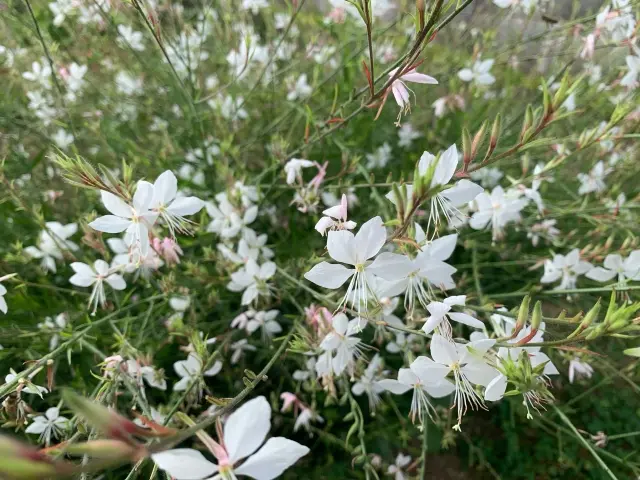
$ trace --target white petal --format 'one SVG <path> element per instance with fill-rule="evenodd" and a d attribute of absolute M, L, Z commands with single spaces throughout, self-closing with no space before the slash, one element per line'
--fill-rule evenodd
<path fill-rule="evenodd" d="M 377 382 L 377 385 L 394 394 L 403 394 L 410 390 L 412 387 L 396 380 L 390 379 L 384 379 Z"/>
<path fill-rule="evenodd" d="M 150 455 L 154 462 L 162 469 L 178 480 L 200 480 L 209 476 L 218 471 L 218 466 L 209 461 L 197 450 L 185 448 L 175 449 Z"/>
<path fill-rule="evenodd" d="M 121 275 L 117 274 L 110 274 L 106 279 L 107 283 L 115 290 L 124 290 L 126 287 L 126 283 L 124 279 Z"/>
<path fill-rule="evenodd" d="M 612 280 L 616 276 L 616 272 L 611 270 L 606 269 L 601 267 L 595 267 L 587 272 L 585 276 L 590 279 L 600 282 L 606 282 Z"/>
<path fill-rule="evenodd" d="M 151 207 L 155 207 L 161 205 L 167 205 L 177 196 L 177 179 L 173 173 L 169 170 L 167 170 L 160 175 L 156 180 L 154 184 L 154 196 Z"/>
<path fill-rule="evenodd" d="M 113 214 L 120 217 L 130 218 L 132 215 L 132 211 L 130 206 L 120 198 L 113 194 L 105 191 L 101 191 L 101 198 L 104 205 L 107 210 Z"/>
<path fill-rule="evenodd" d="M 481 321 L 467 314 L 458 312 L 450 312 L 448 316 L 451 320 L 476 328 L 483 328 L 485 324 Z"/>
<path fill-rule="evenodd" d="M 262 444 L 270 429 L 270 424 L 271 408 L 264 396 L 260 396 L 247 402 L 230 415 L 224 426 L 224 441 L 229 457 L 231 464 L 252 454 Z"/>
<path fill-rule="evenodd" d="M 364 223 L 359 230 L 355 237 L 355 251 L 359 261 L 362 262 L 373 257 L 382 247 L 386 241 L 386 230 L 383 224 L 381 217 L 377 216 Z"/>
<path fill-rule="evenodd" d="M 452 187 L 442 192 L 441 195 L 449 200 L 454 207 L 459 207 L 475 199 L 478 195 L 484 191 L 482 187 L 466 179 L 461 179 Z"/>
<path fill-rule="evenodd" d="M 112 215 L 106 215 L 98 218 L 89 224 L 89 226 L 98 231 L 109 233 L 120 233 L 127 229 L 132 223 L 129 219 L 118 216 Z"/>
<path fill-rule="evenodd" d="M 449 341 L 442 336 L 435 333 L 432 338 L 430 348 L 431 354 L 435 362 L 447 365 L 451 365 L 458 360 L 458 355 L 456 349 L 455 344 Z"/>
<path fill-rule="evenodd" d="M 148 210 L 150 206 L 153 199 L 154 191 L 153 185 L 146 181 L 142 180 L 138 182 L 133 198 L 133 206 L 137 213 L 140 214 Z"/>
<path fill-rule="evenodd" d="M 335 289 L 338 288 L 342 285 L 354 274 L 355 270 L 347 268 L 339 264 L 333 264 L 326 262 L 322 262 L 316 265 L 308 272 L 304 276 L 305 279 L 325 288 Z"/>
<path fill-rule="evenodd" d="M 447 379 L 443 379 L 440 383 L 434 384 L 424 384 L 423 389 L 432 397 L 437 398 L 441 398 L 449 395 L 455 391 L 455 385 Z"/>
<path fill-rule="evenodd" d="M 412 362 L 410 368 L 418 377 L 423 384 L 434 384 L 438 383 L 446 377 L 450 370 L 448 366 L 437 363 L 425 356 L 421 356 Z"/>
<path fill-rule="evenodd" d="M 458 72 L 458 77 L 462 80 L 466 82 L 472 81 L 473 77 L 473 73 L 471 69 L 467 68 L 464 69 Z"/>
<path fill-rule="evenodd" d="M 181 216 L 185 216 L 192 215 L 200 211 L 204 207 L 204 202 L 200 199 L 191 195 L 190 197 L 182 197 L 175 200 L 171 204 L 167 209 L 167 211 L 175 215 Z"/>
<path fill-rule="evenodd" d="M 36 434 L 40 434 L 44 432 L 48 425 L 46 420 L 37 420 L 45 417 L 36 417 L 33 422 L 29 425 L 28 426 L 25 431 L 27 433 Z"/>
<path fill-rule="evenodd" d="M 268 439 L 264 446 L 239 467 L 233 471 L 238 475 L 244 475 L 252 477 L 258 480 L 270 480 L 276 478 L 295 463 L 303 456 L 309 453 L 309 448 L 291 440 L 281 437 L 276 437 Z"/>
<path fill-rule="evenodd" d="M 453 144 L 441 155 L 437 163 L 431 184 L 432 187 L 438 185 L 445 185 L 449 182 L 456 170 L 459 156 L 457 150 L 457 146 Z"/>
<path fill-rule="evenodd" d="M 431 259 L 443 261 L 448 259 L 452 255 L 457 243 L 458 234 L 451 234 L 439 238 L 423 248 L 423 252 L 427 252 Z"/>
<path fill-rule="evenodd" d="M 343 230 L 339 231 L 329 231 L 327 239 L 327 247 L 329 255 L 335 260 L 339 262 L 354 265 L 357 263 L 355 236 L 350 232 Z"/>
<path fill-rule="evenodd" d="M 378 276 L 388 281 L 395 281 L 405 278 L 413 269 L 413 262 L 407 256 L 388 252 L 384 252 L 377 256 L 373 263 L 366 268 L 366 271 Z"/>
<path fill-rule="evenodd" d="M 484 396 L 484 399 L 488 401 L 497 401 L 501 399 L 504 395 L 506 389 L 507 383 L 507 378 L 501 374 L 497 376 L 487 385 Z"/>

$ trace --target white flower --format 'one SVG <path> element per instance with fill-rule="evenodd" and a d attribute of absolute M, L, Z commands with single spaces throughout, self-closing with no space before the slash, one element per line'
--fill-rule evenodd
<path fill-rule="evenodd" d="M 210 462 L 197 450 L 185 448 L 170 450 L 151 455 L 154 462 L 176 480 L 192 480 L 209 479 L 213 480 L 234 479 L 241 474 L 259 480 L 270 480 L 279 476 L 301 458 L 309 452 L 308 448 L 294 441 L 281 437 L 272 437 L 262 445 L 270 429 L 271 408 L 265 397 L 261 396 L 247 402 L 229 416 L 225 423 L 223 437 L 218 444 L 210 437 L 207 442 L 218 461 L 218 465 Z M 245 458 L 244 462 L 239 464 Z"/>
<path fill-rule="evenodd" d="M 398 135 L 399 139 L 398 146 L 405 148 L 409 148 L 415 139 L 419 138 L 423 135 L 419 132 L 414 130 L 411 124 L 406 123 L 398 129 Z"/>
<path fill-rule="evenodd" d="M 264 296 L 269 296 L 269 288 L 266 282 L 276 273 L 276 264 L 272 262 L 266 262 L 259 266 L 254 259 L 249 258 L 244 267 L 231 275 L 231 280 L 227 286 L 228 289 L 235 292 L 243 291 L 242 300 L 242 305 L 248 305 L 261 295 Z"/>
<path fill-rule="evenodd" d="M 64 79 L 67 85 L 68 89 L 72 92 L 77 92 L 81 90 L 85 82 L 84 77 L 89 68 L 85 65 L 79 65 L 74 62 L 70 64 L 68 70 L 67 75 Z"/>
<path fill-rule="evenodd" d="M 222 367 L 222 363 L 218 359 L 209 370 L 203 371 L 204 366 L 203 361 L 200 356 L 193 352 L 188 355 L 187 359 L 175 362 L 173 366 L 177 375 L 181 377 L 181 380 L 174 384 L 173 391 L 184 391 L 194 382 L 199 380 L 203 376 L 214 376 L 219 373 Z"/>
<path fill-rule="evenodd" d="M 428 357 L 420 356 L 410 364 L 410 368 L 401 368 L 398 373 L 398 380 L 386 379 L 378 381 L 378 384 L 386 390 L 397 395 L 413 390 L 413 395 L 410 412 L 413 423 L 417 415 L 420 424 L 424 424 L 424 416 L 425 412 L 430 418 L 435 411 L 428 397 L 439 398 L 450 395 L 455 389 L 453 384 L 445 378 L 448 369 L 436 364 Z M 445 373 L 438 379 L 433 373 L 439 369 Z"/>
<path fill-rule="evenodd" d="M 585 378 L 589 379 L 592 377 L 594 370 L 588 363 L 584 362 L 577 358 L 570 359 L 568 374 L 570 383 L 573 383 L 575 378 Z"/>
<path fill-rule="evenodd" d="M 195 196 L 185 197 L 178 196 L 177 185 L 177 179 L 171 171 L 167 170 L 158 177 L 153 186 L 153 197 L 148 208 L 161 217 L 169 228 L 171 235 L 175 237 L 175 231 L 188 233 L 187 223 L 191 222 L 183 217 L 193 215 L 200 211 L 204 205 L 203 201 Z"/>
<path fill-rule="evenodd" d="M 143 390 L 144 387 L 143 380 L 151 387 L 161 390 L 166 390 L 167 384 L 162 372 L 157 370 L 151 366 L 142 366 L 137 360 L 127 360 L 126 364 L 126 371 L 136 382 Z"/>
<path fill-rule="evenodd" d="M 404 480 L 407 478 L 404 472 L 404 468 L 408 466 L 411 462 L 412 457 L 401 453 L 399 453 L 395 460 L 395 464 L 389 465 L 387 472 L 390 475 L 394 475 L 394 480 Z"/>
<path fill-rule="evenodd" d="M 623 260 L 622 256 L 618 254 L 611 254 L 607 255 L 604 261 L 604 267 L 596 267 L 586 272 L 585 277 L 601 282 L 607 282 L 617 276 L 620 284 L 624 284 L 627 280 L 636 281 L 640 280 L 640 250 L 635 250 L 630 253 L 628 257 Z"/>
<path fill-rule="evenodd" d="M 351 230 L 357 226 L 357 222 L 349 221 L 347 219 L 347 211 L 348 207 L 346 194 L 343 194 L 340 204 L 334 206 L 323 211 L 324 216 L 315 224 L 315 229 L 323 236 L 326 234 L 327 230 L 340 230 L 344 229 Z"/>
<path fill-rule="evenodd" d="M 66 328 L 68 317 L 66 313 L 61 313 L 54 318 L 46 317 L 44 322 L 37 324 L 38 328 L 48 331 L 51 335 L 49 342 L 49 350 L 52 351 L 58 346 L 60 337 L 60 332 Z"/>
<path fill-rule="evenodd" d="M 44 415 L 35 416 L 32 423 L 28 425 L 25 431 L 27 433 L 40 435 L 39 441 L 44 443 L 48 446 L 50 443 L 51 437 L 58 438 L 64 430 L 66 430 L 70 425 L 69 420 L 65 417 L 59 415 L 59 409 L 55 407 L 48 408 Z"/>
<path fill-rule="evenodd" d="M 307 82 L 307 75 L 302 73 L 298 78 L 294 85 L 291 86 L 287 95 L 287 100 L 292 101 L 299 99 L 304 99 L 310 96 L 313 90 L 311 86 Z"/>
<path fill-rule="evenodd" d="M 560 232 L 555 226 L 557 222 L 555 219 L 549 219 L 532 225 L 527 233 L 527 238 L 530 238 L 533 246 L 536 247 L 538 244 L 541 237 L 552 243 L 554 243 L 558 236 L 559 236 Z"/>
<path fill-rule="evenodd" d="M 620 81 L 620 85 L 626 86 L 630 89 L 635 89 L 638 85 L 638 77 L 640 74 L 640 54 L 635 56 L 627 56 L 626 61 L 629 71 L 625 75 Z"/>
<path fill-rule="evenodd" d="M 207 212 L 212 219 L 210 223 L 207 227 L 207 231 L 216 233 L 226 240 L 234 237 L 245 230 L 247 225 L 251 224 L 256 219 L 258 212 L 258 207 L 254 205 L 247 208 L 243 212 L 235 208 L 228 199 L 226 193 L 216 194 L 217 206 L 210 202 L 206 202 L 205 205 Z"/>
<path fill-rule="evenodd" d="M 248 343 L 248 339 L 242 339 L 230 345 L 230 347 L 233 352 L 231 358 L 231 363 L 236 364 L 240 359 L 245 351 L 250 352 L 257 351 L 256 347 Z"/>
<path fill-rule="evenodd" d="M 125 242 L 139 252 L 141 256 L 146 256 L 150 245 L 148 231 L 157 219 L 157 214 L 149 209 L 154 196 L 154 190 L 153 185 L 145 181 L 139 181 L 130 206 L 120 198 L 109 192 L 101 191 L 102 202 L 107 210 L 113 214 L 99 217 L 88 225 L 96 230 L 108 233 L 118 233 L 125 232 Z"/>
<path fill-rule="evenodd" d="M 561 254 L 554 254 L 553 260 L 545 260 L 544 267 L 544 274 L 540 281 L 542 283 L 552 283 L 561 278 L 561 283 L 555 288 L 560 290 L 567 289 L 572 289 L 576 287 L 577 277 L 587 273 L 592 267 L 591 263 L 580 260 L 580 254 L 579 249 L 575 248 L 565 256 Z"/>
<path fill-rule="evenodd" d="M 301 184 L 302 182 L 302 169 L 311 167 L 315 165 L 315 162 L 309 160 L 293 158 L 285 164 L 284 169 L 286 176 L 286 183 L 289 185 L 293 185 L 297 178 Z"/>
<path fill-rule="evenodd" d="M 469 82 L 474 81 L 479 85 L 492 85 L 495 81 L 495 77 L 489 73 L 493 65 L 494 61 L 492 58 L 487 60 L 478 60 L 473 64 L 472 68 L 466 68 L 459 71 L 458 76 L 462 81 Z"/>
<path fill-rule="evenodd" d="M 260 9 L 269 7 L 269 4 L 267 0 L 243 0 L 242 4 L 242 8 L 246 10 L 250 10 L 254 15 L 258 14 Z"/>
<path fill-rule="evenodd" d="M 294 424 L 294 432 L 297 432 L 301 427 L 310 432 L 311 425 L 309 424 L 313 421 L 320 423 L 324 422 L 323 418 L 310 408 L 305 407 L 303 406 Z"/>
<path fill-rule="evenodd" d="M 360 339 L 354 335 L 359 331 L 359 318 L 349 321 L 347 317 L 344 313 L 339 313 L 332 318 L 332 331 L 328 333 L 322 341 L 320 347 L 325 353 L 320 356 L 316 365 L 316 370 L 320 376 L 331 371 L 339 376 L 347 367 L 351 367 L 353 361 L 361 355 Z M 330 365 L 330 368 L 325 368 Z"/>
<path fill-rule="evenodd" d="M 405 82 L 419 83 L 424 84 L 438 84 L 438 81 L 434 78 L 425 74 L 416 72 L 415 68 L 412 68 L 391 83 L 391 90 L 396 102 L 400 108 L 400 111 L 398 117 L 398 126 L 401 115 L 410 112 L 410 91 Z M 397 73 L 398 68 L 389 71 L 389 77 L 392 78 Z"/>
<path fill-rule="evenodd" d="M 52 139 L 59 148 L 63 150 L 65 149 L 74 142 L 74 136 L 61 128 L 57 131 L 55 135 L 52 136 Z"/>
<path fill-rule="evenodd" d="M 142 78 L 138 78 L 134 77 L 126 71 L 120 71 L 116 76 L 115 80 L 116 84 L 117 91 L 125 95 L 130 96 L 142 93 L 143 89 L 143 82 Z"/>
<path fill-rule="evenodd" d="M 494 241 L 501 239 L 504 235 L 504 227 L 510 222 L 515 222 L 521 220 L 520 211 L 526 206 L 527 201 L 523 199 L 511 198 L 507 196 L 501 186 L 497 186 L 493 190 L 490 195 L 484 192 L 477 196 L 475 201 L 479 210 L 474 213 L 469 223 L 471 227 L 477 230 L 484 229 L 488 223 L 492 223 L 492 237 Z"/>
<path fill-rule="evenodd" d="M 277 310 L 271 310 L 267 311 L 261 311 L 255 312 L 247 322 L 246 328 L 248 333 L 250 334 L 261 328 L 263 338 L 266 340 L 271 339 L 274 335 L 282 332 L 282 328 L 279 323 L 275 320 L 280 312 Z"/>
<path fill-rule="evenodd" d="M 504 175 L 502 171 L 497 168 L 482 168 L 470 174 L 470 176 L 472 179 L 478 182 L 485 188 L 493 188 L 497 185 Z"/>
<path fill-rule="evenodd" d="M 380 168 L 384 168 L 387 164 L 391 158 L 392 149 L 390 145 L 386 142 L 377 149 L 374 153 L 366 155 L 367 161 L 366 169 Z"/>
<path fill-rule="evenodd" d="M 450 339 L 452 332 L 449 320 L 473 327 L 482 329 L 484 326 L 483 322 L 465 313 L 451 311 L 452 307 L 456 305 L 464 306 L 466 299 L 466 295 L 454 296 L 446 298 L 441 302 L 432 302 L 426 307 L 430 315 L 421 329 L 427 334 L 433 332 L 437 327 L 439 333 Z"/>
<path fill-rule="evenodd" d="M 31 382 L 31 377 L 27 378 L 21 377 L 26 380 L 25 383 L 19 384 L 19 388 L 21 392 L 38 395 L 42 398 L 42 393 L 48 393 L 47 388 L 36 385 Z M 5 376 L 5 383 L 9 383 L 14 381 L 18 374 L 12 369 L 10 369 L 10 373 Z"/>
<path fill-rule="evenodd" d="M 75 273 L 69 280 L 73 285 L 84 287 L 94 286 L 89 301 L 90 307 L 93 303 L 93 315 L 96 312 L 98 305 L 104 306 L 106 299 L 104 288 L 105 281 L 115 290 L 122 290 L 126 288 L 126 283 L 122 276 L 109 270 L 109 266 L 104 260 L 95 260 L 93 268 L 85 263 L 77 262 L 72 263 L 71 266 Z"/>
<path fill-rule="evenodd" d="M 453 375 L 455 382 L 455 389 L 454 404 L 457 408 L 458 424 L 453 428 L 459 430 L 463 416 L 469 407 L 473 409 L 485 408 L 483 401 L 476 391 L 474 385 L 486 386 L 500 373 L 488 364 L 484 357 L 485 353 L 497 342 L 493 339 L 482 339 L 470 342 L 464 345 L 455 343 L 438 334 L 434 334 L 431 340 L 430 350 L 434 361 L 427 370 L 436 379 L 445 377 L 450 371 Z"/>
<path fill-rule="evenodd" d="M 449 224 L 453 217 L 460 215 L 458 208 L 473 200 L 484 191 L 482 187 L 463 178 L 450 187 L 442 189 L 437 194 L 432 196 L 431 201 L 429 219 L 427 230 L 433 225 L 437 229 L 440 223 L 440 216 L 443 214 Z M 420 175 L 425 175 L 430 168 L 434 169 L 429 189 L 446 186 L 452 179 L 457 167 L 459 156 L 456 145 L 452 144 L 438 159 L 430 153 L 425 151 L 419 160 L 418 169 Z M 406 203 L 411 198 L 413 191 L 413 185 L 408 185 Z M 397 204 L 393 190 L 385 196 L 395 204 Z"/>
<path fill-rule="evenodd" d="M 6 287 L 0 283 L 0 311 L 5 314 L 6 314 L 8 310 L 8 306 L 4 297 L 6 295 L 7 291 Z"/>
<path fill-rule="evenodd" d="M 39 237 L 38 246 L 30 246 L 25 248 L 25 252 L 31 257 L 37 259 L 41 259 L 41 267 L 46 271 L 50 271 L 55 273 L 57 269 L 55 260 L 63 260 L 64 258 L 62 249 L 77 250 L 79 246 L 67 239 L 77 232 L 77 224 L 74 223 L 63 225 L 58 222 L 45 222 L 46 229 L 41 232 Z"/>
<path fill-rule="evenodd" d="M 392 293 L 399 293 L 405 292 L 405 307 L 407 311 L 412 311 L 416 305 L 416 299 L 426 309 L 434 289 L 448 290 L 456 287 L 452 275 L 458 270 L 445 262 L 453 254 L 457 241 L 457 234 L 447 235 L 425 244 L 426 236 L 420 226 L 416 222 L 415 227 L 416 232 L 415 239 L 422 249 L 411 262 L 410 274 L 392 286 Z"/>
<path fill-rule="evenodd" d="M 369 402 L 369 407 L 373 411 L 380 400 L 380 395 L 385 389 L 377 382 L 382 379 L 381 373 L 382 365 L 382 358 L 376 353 L 369 363 L 362 376 L 352 385 L 352 394 L 359 396 L 366 392 Z"/>
<path fill-rule="evenodd" d="M 41 87 L 47 90 L 51 88 L 51 76 L 52 70 L 44 58 L 41 62 L 34 61 L 32 64 L 32 71 L 27 71 L 22 73 L 22 77 L 27 80 L 39 83 Z"/>
<path fill-rule="evenodd" d="M 120 36 L 117 40 L 119 45 L 123 47 L 127 47 L 127 43 L 134 51 L 145 51 L 145 46 L 143 42 L 144 37 L 142 33 L 138 31 L 134 31 L 132 27 L 128 25 L 118 25 L 117 29 Z"/>
<path fill-rule="evenodd" d="M 299 382 L 303 382 L 310 378 L 316 372 L 315 368 L 316 360 L 313 356 L 306 361 L 305 366 L 306 370 L 298 370 L 294 371 L 292 376 L 295 380 Z"/>
<path fill-rule="evenodd" d="M 606 185 L 604 182 L 604 178 L 613 170 L 609 168 L 605 168 L 603 161 L 598 161 L 588 174 L 578 173 L 577 177 L 581 184 L 579 188 L 578 193 L 582 195 L 592 192 L 601 192 L 606 189 Z"/>
<path fill-rule="evenodd" d="M 325 288 L 336 289 L 342 286 L 347 280 L 351 278 L 345 297 L 341 300 L 341 305 L 349 298 L 352 291 L 356 293 L 351 300 L 353 305 L 358 305 L 358 310 L 363 304 L 366 308 L 368 298 L 367 275 L 373 274 L 389 281 L 395 281 L 405 277 L 410 271 L 411 261 L 405 256 L 387 252 L 380 254 L 373 263 L 367 263 L 370 259 L 376 256 L 386 241 L 386 230 L 382 223 L 382 219 L 378 216 L 363 224 L 356 235 L 346 230 L 332 231 L 328 233 L 327 247 L 329 255 L 336 261 L 353 266 L 353 268 L 348 268 L 342 265 L 323 262 L 316 265 L 303 276 L 308 280 Z"/>
<path fill-rule="evenodd" d="M 56 27 L 62 25 L 66 17 L 72 13 L 76 7 L 77 3 L 73 0 L 58 0 L 49 4 L 49 8 L 54 15 L 53 23 Z"/>

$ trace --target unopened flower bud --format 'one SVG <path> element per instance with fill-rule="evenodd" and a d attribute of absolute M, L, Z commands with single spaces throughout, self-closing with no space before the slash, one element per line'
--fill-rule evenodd
<path fill-rule="evenodd" d="M 597 317 L 601 307 L 600 298 L 597 302 L 590 310 L 584 318 L 576 330 L 570 334 L 567 338 L 572 338 L 586 330 Z"/>

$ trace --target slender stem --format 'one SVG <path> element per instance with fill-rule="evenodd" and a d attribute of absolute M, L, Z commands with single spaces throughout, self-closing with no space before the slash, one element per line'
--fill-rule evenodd
<path fill-rule="evenodd" d="M 430 419 L 426 418 L 422 425 L 423 429 L 422 447 L 421 460 L 420 473 L 420 477 L 419 475 L 420 480 L 427 480 L 426 472 L 426 468 L 428 447 L 428 430 L 429 420 Z"/>
<path fill-rule="evenodd" d="M 110 314 L 87 325 L 85 329 L 75 334 L 68 340 L 35 362 L 28 368 L 20 372 L 10 381 L 0 386 L 0 398 L 10 393 L 21 379 L 27 377 L 32 373 L 46 365 L 48 360 L 54 359 L 57 355 L 66 350 L 72 345 L 81 339 L 94 328 L 108 322 L 121 313 L 140 305 L 164 297 L 164 295 L 156 295 L 119 309 L 119 310 Z"/>
<path fill-rule="evenodd" d="M 591 454 L 598 463 L 607 474 L 612 480 L 618 480 L 608 466 L 602 459 L 598 454 L 590 443 L 581 435 L 573 424 L 566 416 L 557 406 L 553 405 L 554 410 L 571 430 L 574 434 Z"/>

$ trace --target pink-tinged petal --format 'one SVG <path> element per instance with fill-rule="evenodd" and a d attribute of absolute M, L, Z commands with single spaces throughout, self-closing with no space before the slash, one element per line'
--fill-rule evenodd
<path fill-rule="evenodd" d="M 334 206 L 327 209 L 323 211 L 323 214 L 334 218 L 335 219 L 340 220 L 344 220 L 346 217 L 346 210 L 345 212 L 343 206 L 344 205 L 341 204 Z"/>
<path fill-rule="evenodd" d="M 611 280 L 618 274 L 614 271 L 608 270 L 604 268 L 600 267 L 595 267 L 587 272 L 585 275 L 588 278 L 600 282 L 606 282 Z"/>
<path fill-rule="evenodd" d="M 218 466 L 209 461 L 197 450 L 185 448 L 169 450 L 151 455 L 153 461 L 157 464 L 159 468 L 165 471 L 172 477 L 182 480 L 200 480 L 210 476 L 218 471 Z"/>
<path fill-rule="evenodd" d="M 455 385 L 447 379 L 443 379 L 440 383 L 434 384 L 423 384 L 423 390 L 427 392 L 431 397 L 436 398 L 442 398 L 447 396 L 451 394 L 455 391 Z"/>
<path fill-rule="evenodd" d="M 401 76 L 401 81 L 407 81 L 416 83 L 429 84 L 438 84 L 438 81 L 434 78 L 428 75 L 416 72 L 414 68 L 412 70 L 405 74 Z"/>
<path fill-rule="evenodd" d="M 304 276 L 305 279 L 325 288 L 334 289 L 338 288 L 344 284 L 356 271 L 353 269 L 348 269 L 342 265 L 338 264 L 333 264 L 326 262 L 322 262 L 316 265 L 308 272 Z"/>
<path fill-rule="evenodd" d="M 335 224 L 335 220 L 327 216 L 325 216 L 320 219 L 316 224 L 314 228 L 317 231 L 322 235 L 324 236 L 327 230 L 333 226 Z"/>
<path fill-rule="evenodd" d="M 247 402 L 230 415 L 224 426 L 224 443 L 228 453 L 230 462 L 233 463 L 252 454 L 264 441 L 270 429 L 271 408 L 264 396 L 259 396 Z"/>
<path fill-rule="evenodd" d="M 394 281 L 402 279 L 408 276 L 413 269 L 413 263 L 411 259 L 404 255 L 387 252 L 384 252 L 376 257 L 372 264 L 366 267 L 366 271 L 382 278 L 388 281 Z"/>
<path fill-rule="evenodd" d="M 482 187 L 466 179 L 461 179 L 454 186 L 440 193 L 442 196 L 449 200 L 454 207 L 459 207 L 473 200 L 485 190 Z"/>
<path fill-rule="evenodd" d="M 450 370 L 448 366 L 437 363 L 425 356 L 421 356 L 412 362 L 410 368 L 418 377 L 423 384 L 436 384 L 441 382 L 446 377 Z"/>
<path fill-rule="evenodd" d="M 397 395 L 406 393 L 408 391 L 412 388 L 411 386 L 392 379 L 385 379 L 377 382 L 377 386 L 378 385 L 387 391 Z"/>
<path fill-rule="evenodd" d="M 357 264 L 356 241 L 352 233 L 344 230 L 338 231 L 329 231 L 327 239 L 327 247 L 329 255 L 335 260 L 339 262 L 353 265 Z"/>
<path fill-rule="evenodd" d="M 470 326 L 474 328 L 483 328 L 484 326 L 483 322 L 465 313 L 455 312 L 450 312 L 448 316 L 451 320 Z"/>
<path fill-rule="evenodd" d="M 142 180 L 138 182 L 133 198 L 133 206 L 137 213 L 140 214 L 148 210 L 150 206 L 153 199 L 154 192 L 154 188 L 152 184 L 146 181 Z"/>
<path fill-rule="evenodd" d="M 169 170 L 167 170 L 158 177 L 154 183 L 153 196 L 151 207 L 156 207 L 160 205 L 167 205 L 177 196 L 177 179 L 173 173 Z"/>
<path fill-rule="evenodd" d="M 126 287 L 126 283 L 124 279 L 121 275 L 117 274 L 111 274 L 113 275 L 109 275 L 106 279 L 106 282 L 115 290 L 124 290 Z"/>
<path fill-rule="evenodd" d="M 392 92 L 394 96 L 396 103 L 402 108 L 404 108 L 405 103 L 404 101 L 404 97 L 401 91 L 400 92 L 400 88 L 405 88 L 400 83 L 396 82 L 392 85 Z"/>
<path fill-rule="evenodd" d="M 132 210 L 130 206 L 120 198 L 113 194 L 105 191 L 101 191 L 101 198 L 104 205 L 107 210 L 113 214 L 120 217 L 130 218 L 132 215 Z"/>
<path fill-rule="evenodd" d="M 89 222 L 89 226 L 98 231 L 108 233 L 120 233 L 126 230 L 131 224 L 131 220 L 119 216 L 111 215 L 106 215 L 98 218 L 90 223 Z"/>
<path fill-rule="evenodd" d="M 507 379 L 504 375 L 500 374 L 490 381 L 485 390 L 484 399 L 488 401 L 497 401 L 503 398 L 507 385 Z"/>
<path fill-rule="evenodd" d="M 281 437 L 275 437 L 269 439 L 262 448 L 252 456 L 239 467 L 234 469 L 234 473 L 238 475 L 245 475 L 253 478 L 257 480 L 271 480 L 279 476 L 301 458 L 309 453 L 309 448 L 294 441 Z"/>
<path fill-rule="evenodd" d="M 458 355 L 455 344 L 442 336 L 435 333 L 432 338 L 430 348 L 431 354 L 435 362 L 450 366 L 458 360 Z"/>
<path fill-rule="evenodd" d="M 167 211 L 175 215 L 182 216 L 186 216 L 195 214 L 201 210 L 204 206 L 204 202 L 200 199 L 196 197 L 192 196 L 190 197 L 182 197 L 175 200 L 171 204 L 167 209 Z"/>
<path fill-rule="evenodd" d="M 468 82 L 472 80 L 474 75 L 473 74 L 472 70 L 468 68 L 466 68 L 458 72 L 458 77 L 462 80 L 466 82 Z"/>
<path fill-rule="evenodd" d="M 383 224 L 381 217 L 376 216 L 363 224 L 359 230 L 355 237 L 355 252 L 359 261 L 362 262 L 371 258 L 377 254 L 386 241 L 386 230 Z"/>

